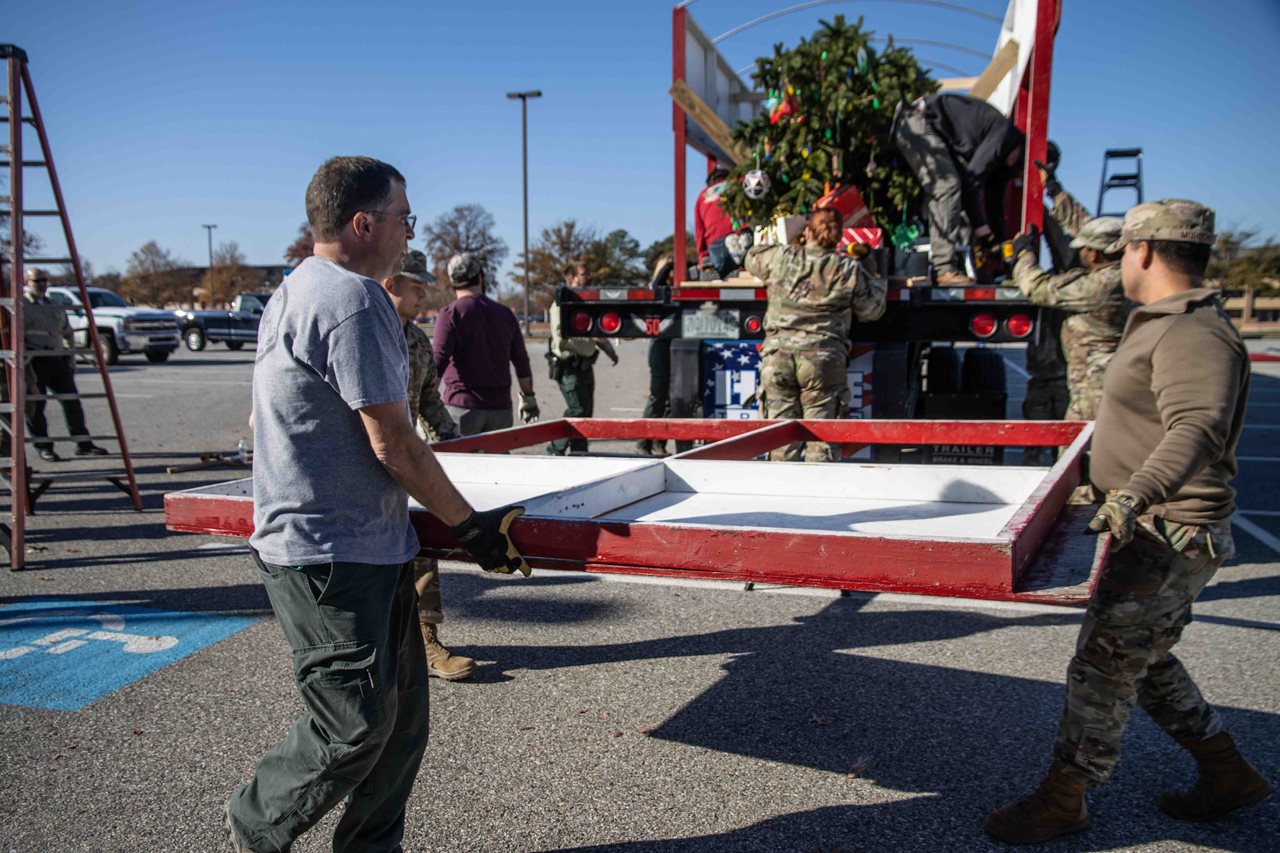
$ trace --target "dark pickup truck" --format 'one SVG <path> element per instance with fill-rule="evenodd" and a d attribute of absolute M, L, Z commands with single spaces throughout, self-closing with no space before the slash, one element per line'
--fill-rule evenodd
<path fill-rule="evenodd" d="M 246 343 L 256 343 L 259 323 L 264 308 L 271 294 L 267 292 L 247 292 L 236 295 L 231 310 L 179 310 L 174 312 L 178 319 L 181 337 L 190 351 L 202 351 L 209 342 L 225 342 L 229 349 L 238 350 Z"/>

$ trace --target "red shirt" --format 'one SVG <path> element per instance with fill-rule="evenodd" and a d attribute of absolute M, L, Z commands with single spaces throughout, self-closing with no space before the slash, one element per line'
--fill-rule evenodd
<path fill-rule="evenodd" d="M 708 255 L 708 246 L 735 231 L 732 218 L 719 203 L 724 189 L 724 182 L 719 182 L 705 188 L 699 195 L 695 204 L 694 217 L 696 250 L 699 261 Z"/>

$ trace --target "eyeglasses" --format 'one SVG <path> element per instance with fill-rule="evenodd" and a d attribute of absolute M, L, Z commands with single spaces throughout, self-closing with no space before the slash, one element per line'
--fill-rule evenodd
<path fill-rule="evenodd" d="M 417 216 L 413 214 L 401 214 L 397 217 L 404 224 L 408 230 L 414 230 L 417 220 Z M 386 214 L 386 210 L 366 210 L 365 212 L 376 216 L 381 220 Z"/>
<path fill-rule="evenodd" d="M 48 283 L 49 279 L 45 277 L 36 278 L 31 280 L 35 283 Z"/>

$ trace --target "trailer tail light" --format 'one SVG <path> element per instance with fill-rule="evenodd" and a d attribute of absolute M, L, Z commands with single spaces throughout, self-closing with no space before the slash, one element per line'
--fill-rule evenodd
<path fill-rule="evenodd" d="M 1033 328 L 1033 322 L 1030 316 L 1022 313 L 1011 315 L 1006 321 L 1006 328 L 1010 335 L 1019 339 L 1027 337 L 1031 332 Z"/>
<path fill-rule="evenodd" d="M 761 317 L 757 315 L 751 315 L 746 318 L 743 325 L 746 332 L 750 334 L 755 334 L 760 332 L 763 325 Z"/>
<path fill-rule="evenodd" d="M 592 319 L 589 313 L 585 311 L 580 310 L 573 312 L 571 319 L 571 326 L 574 332 L 580 333 L 584 333 L 590 330 L 592 323 Z"/>
<path fill-rule="evenodd" d="M 616 334 L 622 328 L 622 321 L 621 317 L 617 312 L 611 311 L 606 311 L 600 318 L 599 322 L 601 330 L 606 334 Z"/>
<path fill-rule="evenodd" d="M 983 339 L 991 337 L 998 330 L 998 322 L 996 316 L 990 313 L 982 312 L 973 315 L 970 320 L 969 325 L 971 332 L 978 338 Z"/>

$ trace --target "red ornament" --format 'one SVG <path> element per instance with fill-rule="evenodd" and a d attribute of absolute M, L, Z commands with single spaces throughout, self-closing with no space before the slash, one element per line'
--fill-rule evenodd
<path fill-rule="evenodd" d="M 796 103 L 794 97 L 788 96 L 776 107 L 770 115 L 770 124 L 775 125 L 784 118 L 793 115 L 796 109 Z"/>

